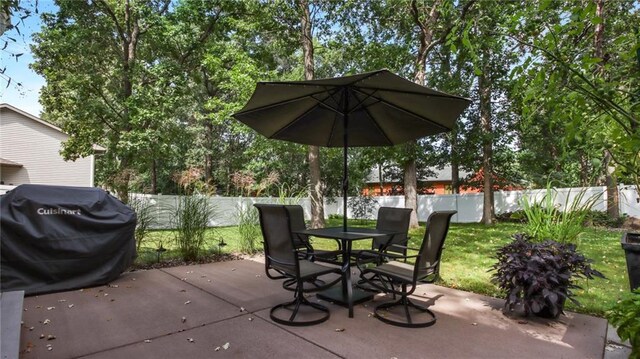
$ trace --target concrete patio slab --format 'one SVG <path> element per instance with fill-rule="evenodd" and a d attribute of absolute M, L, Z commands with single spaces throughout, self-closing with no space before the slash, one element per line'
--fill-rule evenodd
<path fill-rule="evenodd" d="M 426 328 L 404 328 L 387 325 L 372 316 L 373 307 L 392 298 L 379 295 L 372 301 L 355 307 L 354 319 L 348 319 L 347 309 L 329 304 L 331 315 L 330 321 L 313 327 L 287 328 L 292 332 L 320 346 L 330 348 L 341 357 L 350 358 L 575 358 L 602 358 L 607 323 L 603 319 L 572 313 L 556 322 L 533 318 L 507 317 L 502 313 L 500 300 L 433 285 L 423 286 L 429 295 L 413 299 L 420 304 L 428 305 L 437 317 L 436 325 Z M 256 314 L 268 320 L 268 310 Z"/>
<path fill-rule="evenodd" d="M 238 261 L 221 262 L 214 265 L 199 265 L 175 267 L 162 269 L 166 272 L 211 294 L 248 311 L 256 311 L 267 308 L 291 299 L 291 293 L 283 290 L 280 281 L 271 280 L 266 276 L 264 264 L 256 261 L 244 260 Z"/>
<path fill-rule="evenodd" d="M 165 336 L 146 343 L 142 342 L 92 355 L 85 358 L 98 359 L 119 358 L 154 359 L 165 358 L 169 359 L 182 358 L 292 358 L 320 358 L 324 359 L 339 358 L 328 350 L 313 344 L 302 338 L 276 327 L 269 320 L 268 322 L 248 313 L 242 316 L 192 329 L 169 336 Z"/>
<path fill-rule="evenodd" d="M 240 315 L 238 308 L 161 271 L 153 270 L 126 273 L 108 286 L 104 286 L 52 294 L 28 297 L 24 299 L 23 325 L 21 336 L 21 353 L 23 358 L 66 358 L 77 357 L 129 344 L 163 336 Z"/>
<path fill-rule="evenodd" d="M 615 328 L 609 324 L 607 330 L 607 338 L 604 355 L 604 359 L 626 359 L 630 357 L 631 351 L 631 343 L 627 340 L 623 341 L 618 335 Z"/>
<path fill-rule="evenodd" d="M 502 300 L 433 285 L 422 285 L 416 292 L 416 300 L 428 304 L 439 320 L 433 327 L 416 329 L 394 327 L 380 322 L 371 315 L 374 306 L 389 299 L 379 294 L 373 301 L 355 306 L 355 318 L 349 319 L 345 308 L 324 302 L 332 312 L 328 322 L 309 327 L 278 326 L 269 319 L 269 307 L 293 298 L 293 293 L 282 289 L 281 282 L 268 279 L 261 263 L 250 260 L 237 261 L 127 273 L 110 286 L 26 298 L 21 343 L 21 358 L 214 358 L 219 357 L 250 358 L 316 358 L 581 358 L 603 358 L 607 325 L 604 319 L 572 313 L 554 321 L 503 315 Z M 55 335 L 55 339 L 47 340 L 48 334 Z"/>

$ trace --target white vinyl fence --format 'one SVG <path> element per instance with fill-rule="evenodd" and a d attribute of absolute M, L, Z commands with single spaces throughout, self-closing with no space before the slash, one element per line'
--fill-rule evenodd
<path fill-rule="evenodd" d="M 458 212 L 451 220 L 457 223 L 467 223 L 478 222 L 482 219 L 483 199 L 483 193 L 476 194 L 442 195 L 421 195 L 418 199 L 418 217 L 419 221 L 425 221 L 433 211 L 442 210 L 457 210 Z M 214 215 L 210 220 L 210 226 L 228 226 L 237 224 L 238 212 L 239 208 L 251 206 L 255 203 L 278 203 L 279 198 L 251 197 L 210 197 L 210 203 L 215 208 Z M 153 195 L 135 194 L 134 196 L 148 200 L 155 218 L 154 228 L 171 228 L 171 219 L 179 196 L 169 195 Z M 522 196 L 528 196 L 531 201 L 540 201 L 547 191 L 545 189 L 522 191 L 495 191 L 494 196 L 495 213 L 513 212 L 519 209 Z M 632 217 L 640 218 L 640 197 L 633 186 L 619 186 L 620 212 Z M 583 202 L 594 196 L 598 197 L 593 210 L 606 211 L 606 187 L 591 187 L 584 190 Z M 571 204 L 573 200 L 583 188 L 562 188 L 557 190 L 555 201 L 557 207 L 562 210 L 565 203 Z M 377 202 L 377 206 L 404 207 L 404 196 L 383 196 L 374 198 Z M 325 201 L 325 216 L 336 214 L 343 215 L 342 198 L 338 197 L 332 201 Z M 306 197 L 297 202 L 305 209 L 306 218 L 310 218 L 310 201 Z M 0 194 L 10 190 L 13 186 L 0 186 Z M 352 217 L 349 211 L 347 216 Z M 373 213 L 377 213 L 377 208 Z"/>
<path fill-rule="evenodd" d="M 419 221 L 425 221 L 433 211 L 444 210 L 457 210 L 458 212 L 451 220 L 457 223 L 469 223 L 478 222 L 482 219 L 483 199 L 483 193 L 476 194 L 442 195 L 422 195 L 418 197 L 418 217 Z M 216 214 L 210 221 L 211 226 L 223 226 L 236 225 L 237 221 L 239 208 L 246 208 L 256 203 L 278 203 L 279 198 L 251 197 L 211 197 L 210 200 L 215 209 Z M 526 191 L 498 191 L 494 193 L 494 204 L 496 213 L 512 212 L 521 209 L 520 203 L 523 196 L 528 196 L 531 201 L 540 201 L 547 191 L 543 189 Z M 176 205 L 178 196 L 156 195 L 137 195 L 147 198 L 154 209 L 157 226 L 161 228 L 168 228 L 172 214 L 172 210 Z M 619 188 L 620 200 L 620 212 L 632 217 L 640 218 L 640 197 L 632 186 Z M 593 210 L 606 211 L 606 187 L 592 187 L 586 188 L 582 201 L 597 197 Z M 555 200 L 556 205 L 561 211 L 565 204 L 571 204 L 574 198 L 580 194 L 581 188 L 563 188 L 556 189 L 557 193 Z M 404 207 L 404 196 L 382 196 L 373 198 L 377 201 L 376 207 L 384 206 L 393 207 Z M 325 201 L 325 217 L 334 214 L 343 215 L 342 198 L 338 197 L 331 201 Z M 306 197 L 297 202 L 304 207 L 306 218 L 310 218 L 310 201 Z M 350 210 L 347 215 L 351 217 Z M 290 204 L 295 200 L 291 199 Z"/>

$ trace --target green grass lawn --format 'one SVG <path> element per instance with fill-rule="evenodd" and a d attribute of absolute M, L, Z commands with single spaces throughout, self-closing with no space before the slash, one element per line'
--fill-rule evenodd
<path fill-rule="evenodd" d="M 496 297 L 501 297 L 499 290 L 490 280 L 492 273 L 488 271 L 495 262 L 493 255 L 497 248 L 509 242 L 513 234 L 523 232 L 523 225 L 504 222 L 493 226 L 487 226 L 475 224 L 452 224 L 446 241 L 442 259 L 440 285 Z M 630 291 L 624 254 L 620 244 L 621 231 L 592 228 L 587 228 L 581 237 L 578 250 L 593 261 L 592 266 L 604 274 L 607 279 L 581 280 L 576 283 L 583 288 L 574 290 L 575 298 L 583 305 L 577 308 L 572 302 L 567 302 L 567 310 L 599 316 L 603 316 L 605 311 L 617 301 L 620 294 Z M 239 235 L 236 227 L 223 227 L 208 230 L 206 238 L 205 254 L 228 253 L 237 253 L 239 249 Z M 165 261 L 177 258 L 178 254 L 172 243 L 173 231 L 152 231 L 139 254 L 138 263 L 151 263 L 157 260 L 155 249 L 160 243 L 169 250 L 162 254 L 161 260 Z M 420 228 L 410 232 L 410 246 L 417 248 L 424 235 L 424 222 Z M 313 246 L 319 249 L 335 248 L 335 242 L 327 239 L 314 239 Z M 371 246 L 370 241 L 356 241 L 353 248 L 363 249 Z M 363 226 L 374 226 L 374 221 L 350 221 L 350 225 Z M 330 219 L 326 226 L 341 226 L 341 219 Z M 219 239 L 224 239 L 226 246 L 218 248 Z M 257 248 L 261 249 L 261 237 L 257 242 Z"/>

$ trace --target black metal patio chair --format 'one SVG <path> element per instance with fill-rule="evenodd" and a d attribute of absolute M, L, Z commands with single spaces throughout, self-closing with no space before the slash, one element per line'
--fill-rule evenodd
<path fill-rule="evenodd" d="M 363 265 L 380 264 L 393 255 L 400 256 L 405 256 L 409 238 L 408 233 L 412 209 L 406 208 L 384 207 L 379 207 L 376 224 L 376 229 L 394 231 L 400 232 L 398 234 L 373 238 L 371 250 L 356 250 L 352 251 L 352 258 L 359 269 L 362 277 Z M 357 284 L 361 289 L 371 291 L 378 292 L 377 288 L 366 285 L 364 279 L 361 278 Z M 368 279 L 375 280 L 375 276 Z M 358 261 L 354 260 L 359 257 Z"/>
<path fill-rule="evenodd" d="M 259 212 L 260 223 L 264 241 L 265 257 L 267 276 L 273 279 L 285 279 L 285 284 L 291 280 L 295 281 L 294 300 L 290 302 L 280 304 L 271 308 L 270 316 L 273 321 L 280 324 L 298 326 L 318 324 L 327 320 L 331 316 L 327 307 L 311 302 L 305 298 L 304 293 L 318 291 L 329 287 L 341 280 L 341 273 L 339 268 L 325 266 L 300 257 L 294 246 L 290 230 L 290 221 L 288 212 L 283 205 L 255 204 Z M 324 285 L 306 289 L 303 283 L 315 281 L 318 277 L 333 273 L 338 274 L 337 278 Z M 277 315 L 283 312 L 287 312 L 287 319 Z M 272 275 L 270 271 L 278 272 L 278 275 Z M 299 316 L 301 308 L 305 312 Z"/>
<path fill-rule="evenodd" d="M 383 292 L 400 296 L 398 300 L 387 302 L 377 305 L 374 311 L 375 317 L 386 323 L 398 326 L 409 327 L 427 327 L 436 323 L 436 315 L 424 306 L 415 303 L 408 298 L 415 290 L 419 283 L 432 283 L 439 277 L 440 260 L 444 241 L 448 232 L 451 218 L 458 211 L 435 211 L 428 217 L 424 238 L 418 251 L 417 255 L 407 255 L 403 256 L 391 255 L 388 262 L 384 262 L 372 268 L 363 268 L 362 277 L 367 284 Z M 412 310 L 414 315 L 424 313 L 429 319 L 415 321 L 412 317 Z M 400 260 L 414 258 L 416 264 L 412 265 Z M 392 313 L 393 309 L 400 309 L 400 314 Z"/>
<path fill-rule="evenodd" d="M 339 240 L 335 240 L 338 245 L 338 250 L 322 250 L 314 249 L 309 239 L 308 235 L 296 233 L 292 233 L 292 237 L 294 242 L 294 248 L 304 253 L 304 257 L 309 260 L 334 264 L 338 265 L 341 263 L 339 257 L 342 252 Z M 306 226 L 304 218 L 304 211 L 301 205 L 284 205 L 289 215 L 291 231 L 304 230 Z"/>
<path fill-rule="evenodd" d="M 400 233 L 392 235 L 373 238 L 371 250 L 352 250 L 352 258 L 360 257 L 360 263 L 367 262 L 375 262 L 379 261 L 381 257 L 379 253 L 397 254 L 402 256 L 406 255 L 406 247 L 408 243 L 408 233 L 412 209 L 408 208 L 384 207 L 379 207 L 376 223 L 376 229 L 381 230 L 395 231 Z"/>

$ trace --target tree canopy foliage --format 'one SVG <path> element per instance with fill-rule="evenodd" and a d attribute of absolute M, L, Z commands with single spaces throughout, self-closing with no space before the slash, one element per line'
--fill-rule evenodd
<path fill-rule="evenodd" d="M 543 187 L 551 180 L 562 186 L 603 184 L 609 167 L 621 182 L 638 184 L 640 175 L 640 0 L 459 1 L 441 0 L 329 1 L 309 1 L 316 79 L 384 68 L 439 90 L 471 98 L 473 102 L 450 134 L 422 139 L 412 146 L 350 150 L 350 187 L 353 195 L 362 188 L 370 170 L 380 165 L 391 170 L 414 160 L 418 176 L 446 164 L 454 167 L 454 192 L 460 186 L 499 188 L 503 186 Z M 58 12 L 42 14 L 43 28 L 33 37 L 34 69 L 48 81 L 40 96 L 46 118 L 63 128 L 71 137 L 64 145 L 63 155 L 70 160 L 93 153 L 95 144 L 106 149 L 97 164 L 98 184 L 115 189 L 123 199 L 129 191 L 179 193 L 179 178 L 187 172 L 221 195 L 278 195 L 284 186 L 299 191 L 308 188 L 309 178 L 306 146 L 264 139 L 231 117 L 250 97 L 257 81 L 302 80 L 304 73 L 299 1 L 217 0 L 97 0 L 93 1 L 57 0 Z M 341 161 L 339 150 L 320 149 L 323 194 L 330 197 L 340 195 Z M 472 173 L 468 178 L 457 178 L 460 170 Z M 605 151 L 610 152 L 612 160 L 605 165 Z M 387 175 L 404 178 L 407 171 Z"/>

